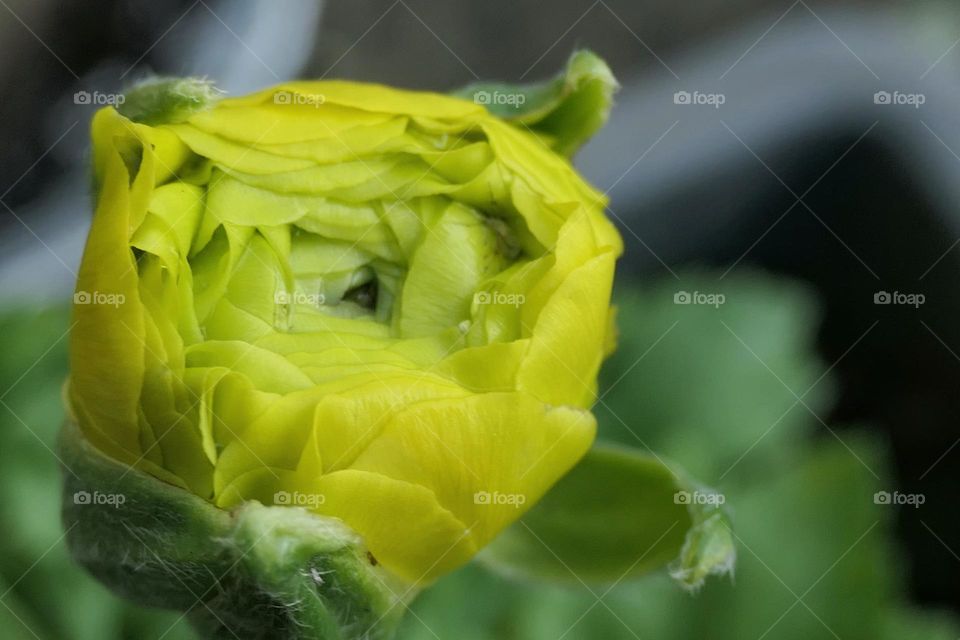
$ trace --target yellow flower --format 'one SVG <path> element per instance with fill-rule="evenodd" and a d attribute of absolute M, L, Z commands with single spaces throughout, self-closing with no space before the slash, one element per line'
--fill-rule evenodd
<path fill-rule="evenodd" d="M 621 239 L 604 214 L 604 198 L 579 177 L 565 158 L 550 150 L 551 137 L 493 116 L 484 105 L 459 98 L 348 81 L 288 83 L 165 122 L 132 121 L 109 107 L 98 112 L 92 126 L 98 192 L 96 211 L 79 274 L 71 348 L 70 411 L 86 438 L 105 454 L 229 509 L 249 500 L 297 506 L 340 519 L 361 535 L 378 562 L 408 582 L 426 582 L 462 564 L 541 497 L 591 446 L 596 426 L 591 412 L 597 373 L 610 340 L 609 295 Z"/>

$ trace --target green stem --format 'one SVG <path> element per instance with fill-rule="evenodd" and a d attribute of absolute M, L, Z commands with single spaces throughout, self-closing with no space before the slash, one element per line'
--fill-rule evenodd
<path fill-rule="evenodd" d="M 66 468 L 63 516 L 68 545 L 75 559 L 115 592 L 142 604 L 185 611 L 204 637 L 283 640 L 390 639 L 414 590 L 374 563 L 359 537 L 336 518 L 323 517 L 295 507 L 268 507 L 251 501 L 228 513 L 194 495 L 106 457 L 83 438 L 78 426 L 69 423 L 62 432 L 61 447 Z"/>

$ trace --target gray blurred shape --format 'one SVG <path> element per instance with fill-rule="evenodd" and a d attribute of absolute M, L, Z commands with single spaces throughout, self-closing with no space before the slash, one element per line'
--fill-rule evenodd
<path fill-rule="evenodd" d="M 610 123 L 583 149 L 576 162 L 593 184 L 610 194 L 613 211 L 629 226 L 635 221 L 649 250 L 631 259 L 642 269 L 659 269 L 660 258 L 667 263 L 692 256 L 731 226 L 747 207 L 742 205 L 760 200 L 771 190 L 786 190 L 774 176 L 752 183 L 742 176 L 783 155 L 801 157 L 801 145 L 822 136 L 845 133 L 855 139 L 877 125 L 869 134 L 900 155 L 899 161 L 938 209 L 956 212 L 960 203 L 960 85 L 959 50 L 944 56 L 931 71 L 931 66 L 949 45 L 931 47 L 915 25 L 894 14 L 847 10 L 811 12 L 799 5 L 759 41 L 776 16 L 744 26 L 739 32 L 706 45 L 671 63 L 680 80 L 664 72 L 640 78 L 625 78 Z M 722 92 L 728 101 L 719 108 L 674 104 L 676 91 Z M 918 109 L 904 105 L 874 104 L 875 92 L 923 93 L 927 101 Z M 685 197 L 685 192 L 706 185 L 699 200 Z M 960 217 L 953 215 L 948 220 L 960 237 Z M 799 196 L 810 185 L 787 184 Z"/>
<path fill-rule="evenodd" d="M 776 16 L 769 16 L 694 49 L 670 65 L 680 79 L 663 72 L 625 79 L 611 121 L 581 153 L 576 162 L 595 186 L 610 190 L 612 211 L 628 225 L 642 221 L 649 253 L 632 257 L 643 268 L 694 254 L 743 214 L 739 203 L 761 198 L 766 189 L 781 188 L 773 177 L 762 184 L 743 181 L 742 172 L 762 161 L 822 134 L 844 130 L 859 135 L 880 120 L 887 143 L 903 154 L 903 161 L 935 205 L 952 212 L 960 200 L 959 159 L 952 150 L 960 150 L 960 127 L 955 108 L 960 102 L 956 57 L 946 56 L 932 73 L 920 79 L 932 61 L 922 49 L 910 50 L 921 38 L 911 25 L 896 17 L 865 11 L 821 11 L 815 16 L 799 7 L 767 32 Z M 302 22 L 319 19 L 315 12 L 277 11 L 265 0 L 256 4 L 265 21 L 242 35 L 263 61 L 259 61 L 227 30 L 215 37 L 218 20 L 196 7 L 197 24 L 190 23 L 198 46 L 182 64 L 193 73 L 204 73 L 206 60 L 218 60 L 228 87 L 237 93 L 275 82 L 273 75 L 294 76 L 304 56 L 281 60 L 297 36 L 306 50 L 312 33 Z M 73 290 L 73 276 L 24 228 L 1 240 L 0 290 L 5 298 L 63 299 Z M 84 181 L 72 178 L 29 208 L 54 212 L 46 218 L 24 207 L 24 215 L 51 250 L 73 269 L 79 260 L 89 217 L 78 214 L 78 202 L 88 203 Z M 704 206 L 661 210 L 658 206 L 706 182 L 710 190 L 737 189 L 738 193 L 704 215 Z M 922 108 L 873 104 L 875 91 L 923 91 L 927 101 Z M 674 104 L 674 93 L 680 90 L 724 93 L 728 101 L 720 108 Z M 800 195 L 805 185 L 788 185 Z M 960 217 L 952 220 L 960 236 Z M 270 55 L 264 58 L 253 41 Z M 167 56 L 186 49 L 173 47 Z"/>

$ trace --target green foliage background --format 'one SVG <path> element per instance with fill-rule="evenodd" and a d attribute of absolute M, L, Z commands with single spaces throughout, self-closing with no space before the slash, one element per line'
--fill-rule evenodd
<path fill-rule="evenodd" d="M 620 348 L 604 369 L 597 412 L 602 438 L 665 455 L 723 494 L 733 511 L 739 558 L 734 579 L 711 579 L 698 594 L 685 593 L 664 574 L 599 587 L 578 582 L 562 586 L 511 582 L 476 563 L 443 579 L 414 602 L 398 637 L 404 640 L 551 640 L 656 638 L 660 640 L 744 639 L 945 640 L 960 637 L 960 628 L 950 616 L 910 606 L 903 592 L 904 565 L 891 533 L 893 507 L 873 503 L 874 492 L 891 489 L 884 442 L 864 429 L 828 429 L 820 424 L 835 391 L 828 363 L 819 362 L 812 349 L 818 319 L 811 295 L 796 285 L 764 277 L 687 273 L 651 286 L 626 285 L 618 290 Z M 59 391 L 66 373 L 67 308 L 20 308 L 0 313 L 0 470 L 0 520 L 4 534 L 0 554 L 0 636 L 14 640 L 186 639 L 195 637 L 180 614 L 136 608 L 115 597 L 68 560 L 59 519 L 60 473 L 56 456 L 56 435 L 63 418 Z M 678 290 L 723 293 L 726 301 L 720 306 L 674 304 Z"/>

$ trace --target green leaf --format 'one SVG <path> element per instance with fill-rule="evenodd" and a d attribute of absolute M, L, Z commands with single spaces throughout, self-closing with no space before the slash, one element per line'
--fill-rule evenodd
<path fill-rule="evenodd" d="M 0 611 L 0 624 L 4 630 L 4 637 L 8 640 L 26 640 L 36 637 L 39 630 L 47 630 L 42 617 L 37 616 L 34 611 L 29 610 L 19 602 L 15 593 L 11 593 L 12 589 L 0 575 L 0 591 L 3 595 Z"/>
<path fill-rule="evenodd" d="M 699 586 L 706 576 L 731 571 L 735 555 L 728 520 L 722 508 L 723 497 L 686 480 L 659 459 L 625 447 L 598 444 L 535 507 L 516 524 L 502 534 L 479 556 L 486 564 L 508 575 L 562 581 L 616 582 L 672 564 L 670 573 L 683 585 L 692 588 Z"/>
<path fill-rule="evenodd" d="M 600 57 L 588 50 L 579 50 L 571 56 L 565 70 L 552 80 L 527 84 L 515 84 L 491 82 L 474 83 L 455 92 L 459 96 L 484 105 L 492 114 L 544 135 L 555 151 L 570 156 L 595 133 L 607 121 L 618 84 L 609 67 Z"/>

